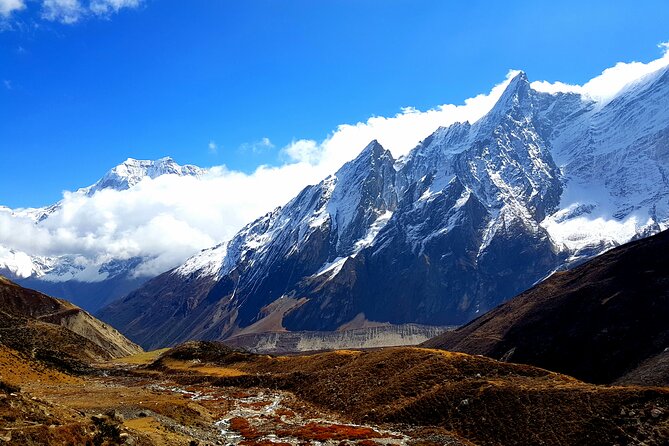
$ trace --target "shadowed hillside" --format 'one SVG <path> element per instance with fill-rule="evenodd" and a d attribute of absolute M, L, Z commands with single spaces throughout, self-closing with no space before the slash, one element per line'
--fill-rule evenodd
<path fill-rule="evenodd" d="M 424 343 L 425 346 L 482 355 L 514 362 L 534 365 L 574 376 L 583 380 L 596 383 L 629 382 L 638 384 L 669 385 L 669 361 L 662 354 L 669 344 L 669 232 L 665 231 L 653 237 L 633 242 L 613 250 L 570 271 L 557 273 L 542 283 L 457 330 L 445 333 Z M 634 373 L 637 366 L 643 369 Z"/>

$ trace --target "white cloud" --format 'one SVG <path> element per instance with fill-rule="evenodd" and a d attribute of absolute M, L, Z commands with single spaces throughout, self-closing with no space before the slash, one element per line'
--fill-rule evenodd
<path fill-rule="evenodd" d="M 216 154 L 218 150 L 218 146 L 216 142 L 212 140 L 208 144 L 208 149 L 211 154 Z"/>
<path fill-rule="evenodd" d="M 283 149 L 282 152 L 290 161 L 297 162 L 305 162 L 311 164 L 316 164 L 321 156 L 321 148 L 316 141 L 302 139 L 294 141 Z"/>
<path fill-rule="evenodd" d="M 140 5 L 142 0 L 93 0 L 83 3 L 78 0 L 42 0 L 42 17 L 47 20 L 52 21 L 57 21 L 66 24 L 72 24 L 90 16 L 105 17 L 118 12 L 122 9 L 127 8 L 134 8 Z"/>
<path fill-rule="evenodd" d="M 240 149 L 244 151 L 251 151 L 255 153 L 260 153 L 267 150 L 274 148 L 275 146 L 268 137 L 264 137 L 259 140 L 249 143 L 245 143 L 240 146 Z"/>
<path fill-rule="evenodd" d="M 404 155 L 438 127 L 464 121 L 474 122 L 483 116 L 495 103 L 516 71 L 510 71 L 505 80 L 489 92 L 464 101 L 462 105 L 442 105 L 426 112 L 407 107 L 393 117 L 373 117 L 364 122 L 341 125 L 323 141 L 298 139 L 281 150 L 286 162 L 278 167 L 261 166 L 249 174 L 227 169 L 224 165 L 212 168 L 202 178 L 167 176 L 144 180 L 130 190 L 122 191 L 104 190 L 90 197 L 78 193 L 64 192 L 61 210 L 37 226 L 29 218 L 11 214 L 9 210 L 0 208 L 0 244 L 33 255 L 55 256 L 64 254 L 79 255 L 95 261 L 145 256 L 154 258 L 139 268 L 138 273 L 148 275 L 156 274 L 175 266 L 197 251 L 230 238 L 245 224 L 267 211 L 288 201 L 304 186 L 316 183 L 354 157 L 373 139 L 377 139 L 397 157 Z M 632 67 L 635 76 L 640 76 L 668 62 L 666 54 L 662 58 L 647 64 L 619 64 L 582 86 L 568 86 L 590 92 L 622 88 L 621 79 L 630 80 Z M 256 142 L 259 148 L 274 146 L 267 137 Z"/>
<path fill-rule="evenodd" d="M 54 21 L 58 21 L 62 23 L 69 24 L 76 23 L 85 14 L 86 10 L 79 2 L 78 0 L 44 0 L 42 6 L 42 17 L 47 20 Z"/>
<path fill-rule="evenodd" d="M 99 17 L 106 17 L 125 8 L 135 8 L 139 6 L 143 0 L 90 0 L 83 2 L 79 0 L 42 0 L 33 2 L 39 5 L 35 7 L 41 7 L 41 17 L 46 20 L 60 22 L 66 24 L 72 24 L 77 22 L 84 18 L 92 16 Z M 27 9 L 28 3 L 26 0 L 0 0 L 0 18 L 7 19 L 16 11 Z M 4 24 L 8 23 L 6 19 Z"/>
<path fill-rule="evenodd" d="M 636 62 L 619 62 L 614 66 L 606 69 L 598 76 L 581 85 L 571 85 L 560 82 L 535 81 L 530 85 L 536 90 L 550 93 L 565 92 L 573 92 L 586 95 L 599 102 L 606 102 L 613 97 L 626 85 L 633 81 L 669 65 L 669 42 L 664 42 L 657 45 L 662 49 L 663 55 L 659 58 L 648 63 Z"/>
<path fill-rule="evenodd" d="M 115 13 L 124 8 L 134 8 L 139 6 L 141 0 L 92 0 L 89 7 L 90 11 L 97 15 L 107 15 L 111 13 Z"/>
<path fill-rule="evenodd" d="M 76 192 L 65 192 L 61 209 L 37 226 L 26 216 L 12 216 L 10 211 L 0 208 L 0 245 L 33 255 L 54 256 L 66 254 L 81 255 L 98 263 L 111 259 L 126 259 L 136 256 L 149 256 L 155 259 L 141 267 L 139 273 L 156 274 L 177 265 L 199 250 L 231 237 L 242 226 L 268 210 L 287 201 L 305 185 L 304 170 L 311 168 L 299 162 L 280 167 L 261 167 L 249 175 L 219 167 L 212 168 L 209 173 L 200 178 L 166 175 L 153 180 L 147 178 L 131 189 L 123 191 L 103 190 L 90 197 Z"/>
<path fill-rule="evenodd" d="M 24 0 L 0 0 L 0 16 L 8 17 L 15 11 L 23 10 L 26 6 Z"/>

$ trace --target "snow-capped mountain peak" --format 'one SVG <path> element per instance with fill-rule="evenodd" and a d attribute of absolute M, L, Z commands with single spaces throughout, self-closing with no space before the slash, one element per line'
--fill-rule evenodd
<path fill-rule="evenodd" d="M 54 293 L 62 295 L 93 311 L 110 298 L 118 297 L 144 281 L 146 277 L 134 274 L 145 262 L 153 260 L 150 256 L 131 256 L 123 255 L 118 258 L 107 252 L 86 255 L 76 252 L 45 256 L 38 252 L 25 252 L 0 245 L 0 274 L 5 274 L 27 286 L 49 293 Z M 104 176 L 93 185 L 77 190 L 74 195 L 83 195 L 91 197 L 101 190 L 125 191 L 134 187 L 146 179 L 155 179 L 164 175 L 199 177 L 205 174 L 208 170 L 192 165 L 180 165 L 168 156 L 155 160 L 141 160 L 130 158 L 109 170 Z M 58 225 L 59 214 L 65 207 L 65 200 L 46 207 L 13 210 L 5 207 L 0 207 L 0 212 L 13 218 L 29 220 L 40 230 L 50 230 L 54 225 Z"/>
<path fill-rule="evenodd" d="M 171 157 L 165 157 L 155 160 L 141 160 L 129 158 L 122 163 L 109 170 L 103 177 L 94 184 L 80 190 L 88 195 L 92 195 L 99 191 L 104 189 L 125 190 L 134 186 L 144 179 L 149 178 L 154 179 L 163 175 L 193 176 L 197 177 L 206 173 L 206 170 L 193 165 L 180 165 L 174 161 Z"/>
<path fill-rule="evenodd" d="M 333 230 L 337 238 L 337 251 L 348 251 L 361 239 L 369 226 L 382 214 L 388 211 L 393 211 L 397 203 L 398 199 L 394 183 L 396 173 L 394 167 L 395 161 L 389 151 L 384 148 L 378 141 L 374 140 L 352 161 L 347 163 L 335 173 L 336 185 L 328 202 L 327 209 L 331 219 Z"/>
<path fill-rule="evenodd" d="M 496 111 L 508 112 L 509 109 L 517 107 L 527 105 L 527 101 L 530 99 L 531 89 L 529 81 L 525 72 L 521 71 L 509 81 L 509 82 L 506 88 L 489 114 L 494 115 Z"/>

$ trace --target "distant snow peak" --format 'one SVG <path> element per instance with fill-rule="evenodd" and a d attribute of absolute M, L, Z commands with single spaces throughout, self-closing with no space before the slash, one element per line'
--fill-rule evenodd
<path fill-rule="evenodd" d="M 97 182 L 91 186 L 79 190 L 90 196 L 101 190 L 107 189 L 124 190 L 131 188 L 146 178 L 154 179 L 164 175 L 171 175 L 199 177 L 207 172 L 207 170 L 193 165 L 180 165 L 174 161 L 171 157 L 164 157 L 156 160 L 141 160 L 130 158 L 110 170 Z"/>
<path fill-rule="evenodd" d="M 114 274 L 109 268 L 111 262 L 100 259 L 92 260 L 80 255 L 47 256 L 29 255 L 24 252 L 0 246 L 0 273 L 8 274 L 13 279 L 20 279 L 37 278 L 46 282 L 55 283 L 66 282 L 71 280 L 90 283 L 99 282 L 124 271 L 118 271 Z"/>
<path fill-rule="evenodd" d="M 25 253 L 4 247 L 0 245 L 0 271 L 7 273 L 16 278 L 27 278 L 34 274 L 37 270 L 34 259 L 29 256 Z"/>
<path fill-rule="evenodd" d="M 0 269 L 15 279 L 37 278 L 46 282 L 58 282 L 77 281 L 90 283 L 103 281 L 109 278 L 127 274 L 134 278 L 134 270 L 142 261 L 138 258 L 112 258 L 108 255 L 85 256 L 74 252 L 55 256 L 43 256 L 33 252 L 24 252 L 0 247 Z M 130 158 L 109 170 L 104 176 L 93 185 L 80 189 L 73 195 L 92 196 L 101 190 L 111 190 L 122 191 L 132 188 L 145 179 L 155 179 L 164 175 L 199 177 L 205 174 L 208 170 L 192 165 L 179 165 L 170 157 L 165 157 L 155 160 L 141 160 Z M 0 206 L 0 213 L 10 215 L 14 218 L 27 219 L 37 227 L 49 228 L 52 220 L 62 217 L 54 216 L 62 209 L 63 200 L 53 205 L 41 208 L 31 208 L 14 210 Z M 151 260 L 148 256 L 145 260 Z"/>

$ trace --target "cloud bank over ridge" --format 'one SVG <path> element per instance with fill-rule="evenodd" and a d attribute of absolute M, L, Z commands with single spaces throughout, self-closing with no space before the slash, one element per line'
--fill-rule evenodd
<path fill-rule="evenodd" d="M 147 258 L 134 272 L 141 276 L 152 276 L 175 266 L 199 250 L 231 238 L 243 225 L 289 200 L 306 185 L 316 183 L 356 156 L 369 141 L 376 139 L 397 157 L 407 154 L 419 142 L 439 127 L 463 121 L 475 122 L 491 109 L 517 71 L 510 71 L 505 80 L 486 93 L 466 100 L 460 105 L 445 104 L 425 112 L 408 107 L 392 117 L 371 117 L 365 122 L 341 125 L 322 141 L 297 140 L 282 149 L 284 164 L 277 166 L 261 166 L 249 174 L 218 166 L 210 168 L 206 174 L 198 178 L 166 175 L 153 179 L 147 178 L 127 191 L 103 190 L 91 196 L 78 192 L 65 192 L 59 210 L 42 222 L 35 224 L 28 211 L 0 208 L 0 268 L 4 263 L 27 275 L 26 258 L 18 253 L 49 257 L 65 255 L 77 256 L 85 263 L 99 264 L 114 259 L 127 259 L 139 256 Z M 647 63 L 619 63 L 583 85 L 570 85 L 558 83 L 534 82 L 532 87 L 543 92 L 574 91 L 604 102 L 631 81 L 669 64 L 669 54 L 665 45 L 663 57 Z M 88 272 L 81 280 L 98 280 L 104 278 Z"/>
<path fill-rule="evenodd" d="M 551 93 L 564 92 L 572 92 L 582 94 L 600 102 L 606 102 L 619 92 L 621 89 L 631 82 L 644 76 L 656 71 L 669 64 L 669 42 L 663 42 L 657 45 L 663 51 L 663 55 L 659 58 L 647 63 L 637 62 L 619 62 L 614 66 L 606 69 L 598 76 L 581 85 L 572 85 L 559 82 L 536 81 L 531 84 L 532 88 L 538 91 Z"/>

